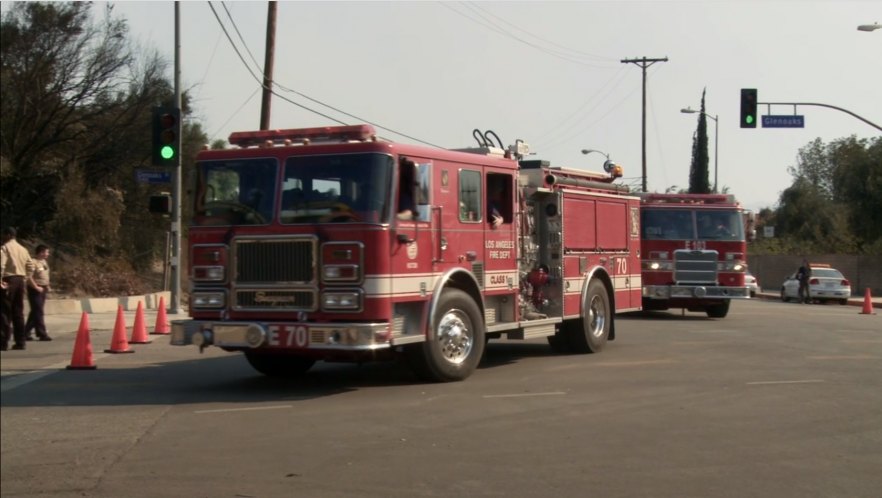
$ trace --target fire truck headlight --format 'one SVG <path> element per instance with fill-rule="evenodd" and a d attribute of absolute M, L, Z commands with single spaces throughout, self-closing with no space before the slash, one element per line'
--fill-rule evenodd
<path fill-rule="evenodd" d="M 657 261 L 645 260 L 641 262 L 643 270 L 660 271 L 673 271 L 673 266 L 672 262 L 668 261 Z"/>
<path fill-rule="evenodd" d="M 361 292 L 355 291 L 331 291 L 322 294 L 322 310 L 360 310 L 362 306 Z"/>
<path fill-rule="evenodd" d="M 223 266 L 195 266 L 193 269 L 193 281 L 212 282 L 219 282 L 223 281 L 225 277 L 224 268 Z"/>
<path fill-rule="evenodd" d="M 225 298 L 224 293 L 215 291 L 216 292 L 195 292 L 191 294 L 191 305 L 195 308 L 220 308 L 224 306 L 225 302 Z"/>
<path fill-rule="evenodd" d="M 745 272 L 747 267 L 742 261 L 728 261 L 724 262 L 719 262 L 717 266 L 719 271 L 736 272 Z"/>
<path fill-rule="evenodd" d="M 323 278 L 325 282 L 357 282 L 360 277 L 357 265 L 346 264 L 348 265 L 327 265 L 323 266 Z"/>

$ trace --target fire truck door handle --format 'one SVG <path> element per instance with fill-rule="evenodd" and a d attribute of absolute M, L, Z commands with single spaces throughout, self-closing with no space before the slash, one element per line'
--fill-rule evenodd
<path fill-rule="evenodd" d="M 408 244 L 414 242 L 415 240 L 411 238 L 406 234 L 398 234 L 397 237 L 397 241 L 402 244 Z"/>

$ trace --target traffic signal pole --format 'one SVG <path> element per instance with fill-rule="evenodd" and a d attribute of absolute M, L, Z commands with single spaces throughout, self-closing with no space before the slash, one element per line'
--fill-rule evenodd
<path fill-rule="evenodd" d="M 619 61 L 622 63 L 632 63 L 642 68 L 642 192 L 647 192 L 647 172 L 646 149 L 646 84 L 647 80 L 646 75 L 646 69 L 653 64 L 657 62 L 668 62 L 668 57 L 651 59 L 644 57 L 637 59 L 627 59 Z"/>
<path fill-rule="evenodd" d="M 170 313 L 176 314 L 181 312 L 181 255 L 182 199 L 182 164 L 181 155 L 182 133 L 178 132 L 175 138 L 176 157 L 174 163 L 172 206 L 172 222 L 171 227 L 172 237 L 171 272 L 171 297 L 169 307 Z M 180 2 L 175 0 L 175 17 L 174 88 L 175 107 L 180 110 L 182 102 L 180 80 L 181 71 L 180 52 L 181 45 L 180 40 Z M 183 112 L 180 112 L 179 130 L 183 131 Z"/>
<path fill-rule="evenodd" d="M 759 102 L 758 105 L 764 105 L 769 106 L 768 109 L 773 105 L 804 106 L 814 106 L 830 108 L 836 110 L 846 113 L 881 131 L 882 131 L 882 127 L 855 113 L 846 109 L 827 104 L 819 103 L 791 102 Z"/>

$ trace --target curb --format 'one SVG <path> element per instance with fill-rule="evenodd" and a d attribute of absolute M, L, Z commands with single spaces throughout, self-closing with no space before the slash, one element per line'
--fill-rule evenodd
<path fill-rule="evenodd" d="M 171 291 L 159 292 L 136 296 L 129 296 L 105 298 L 61 299 L 50 299 L 46 301 L 44 308 L 44 314 L 48 315 L 92 313 L 113 312 L 117 311 L 118 307 L 122 306 L 124 311 L 136 311 L 139 301 L 147 309 L 157 309 L 161 297 L 165 299 L 165 303 L 169 303 L 171 298 Z M 28 311 L 27 301 L 25 302 L 25 315 Z"/>
<path fill-rule="evenodd" d="M 754 298 L 755 299 L 774 300 L 775 301 L 781 302 L 780 294 L 771 293 L 769 292 L 757 292 Z M 854 297 L 854 296 L 848 299 L 848 305 L 853 306 L 862 307 L 864 303 L 864 297 Z M 873 308 L 882 309 L 882 301 L 878 298 L 872 298 L 871 304 Z"/>

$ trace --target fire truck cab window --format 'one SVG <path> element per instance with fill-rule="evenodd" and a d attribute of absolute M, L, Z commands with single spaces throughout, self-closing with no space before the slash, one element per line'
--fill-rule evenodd
<path fill-rule="evenodd" d="M 692 240 L 695 238 L 694 233 L 692 215 L 694 214 L 689 210 L 671 210 L 651 209 L 653 210 L 642 210 L 642 238 L 649 240 Z"/>
<path fill-rule="evenodd" d="M 210 226 L 239 225 L 255 225 L 266 224 L 273 219 L 273 210 L 275 195 L 276 162 L 272 159 L 255 159 L 251 160 L 219 161 L 208 161 L 197 164 L 197 180 L 193 222 L 195 225 Z"/>
<path fill-rule="evenodd" d="M 698 231 L 698 238 L 702 240 L 744 240 L 743 222 L 740 213 L 733 211 L 698 211 L 696 214 L 696 223 Z"/>
<path fill-rule="evenodd" d="M 479 171 L 461 170 L 459 176 L 459 217 L 460 221 L 469 222 L 478 222 L 482 220 L 483 216 L 481 204 L 482 192 L 481 179 L 481 175 Z"/>
<path fill-rule="evenodd" d="M 505 223 L 511 223 L 513 218 L 512 207 L 512 177 L 508 175 L 495 173 L 487 174 L 486 185 L 487 183 L 487 221 L 496 226 Z"/>
<path fill-rule="evenodd" d="M 289 158 L 286 162 L 281 190 L 282 196 L 279 219 L 283 224 L 304 223 L 347 223 L 357 222 L 378 223 L 387 221 L 390 208 L 388 201 L 392 176 L 392 158 L 381 154 L 348 154 L 344 155 L 298 156 Z"/>
<path fill-rule="evenodd" d="M 412 220 L 416 218 L 417 212 L 417 208 L 415 196 L 416 180 L 416 166 L 412 161 L 402 158 L 400 162 L 398 194 L 398 199 L 397 218 L 400 220 Z"/>

